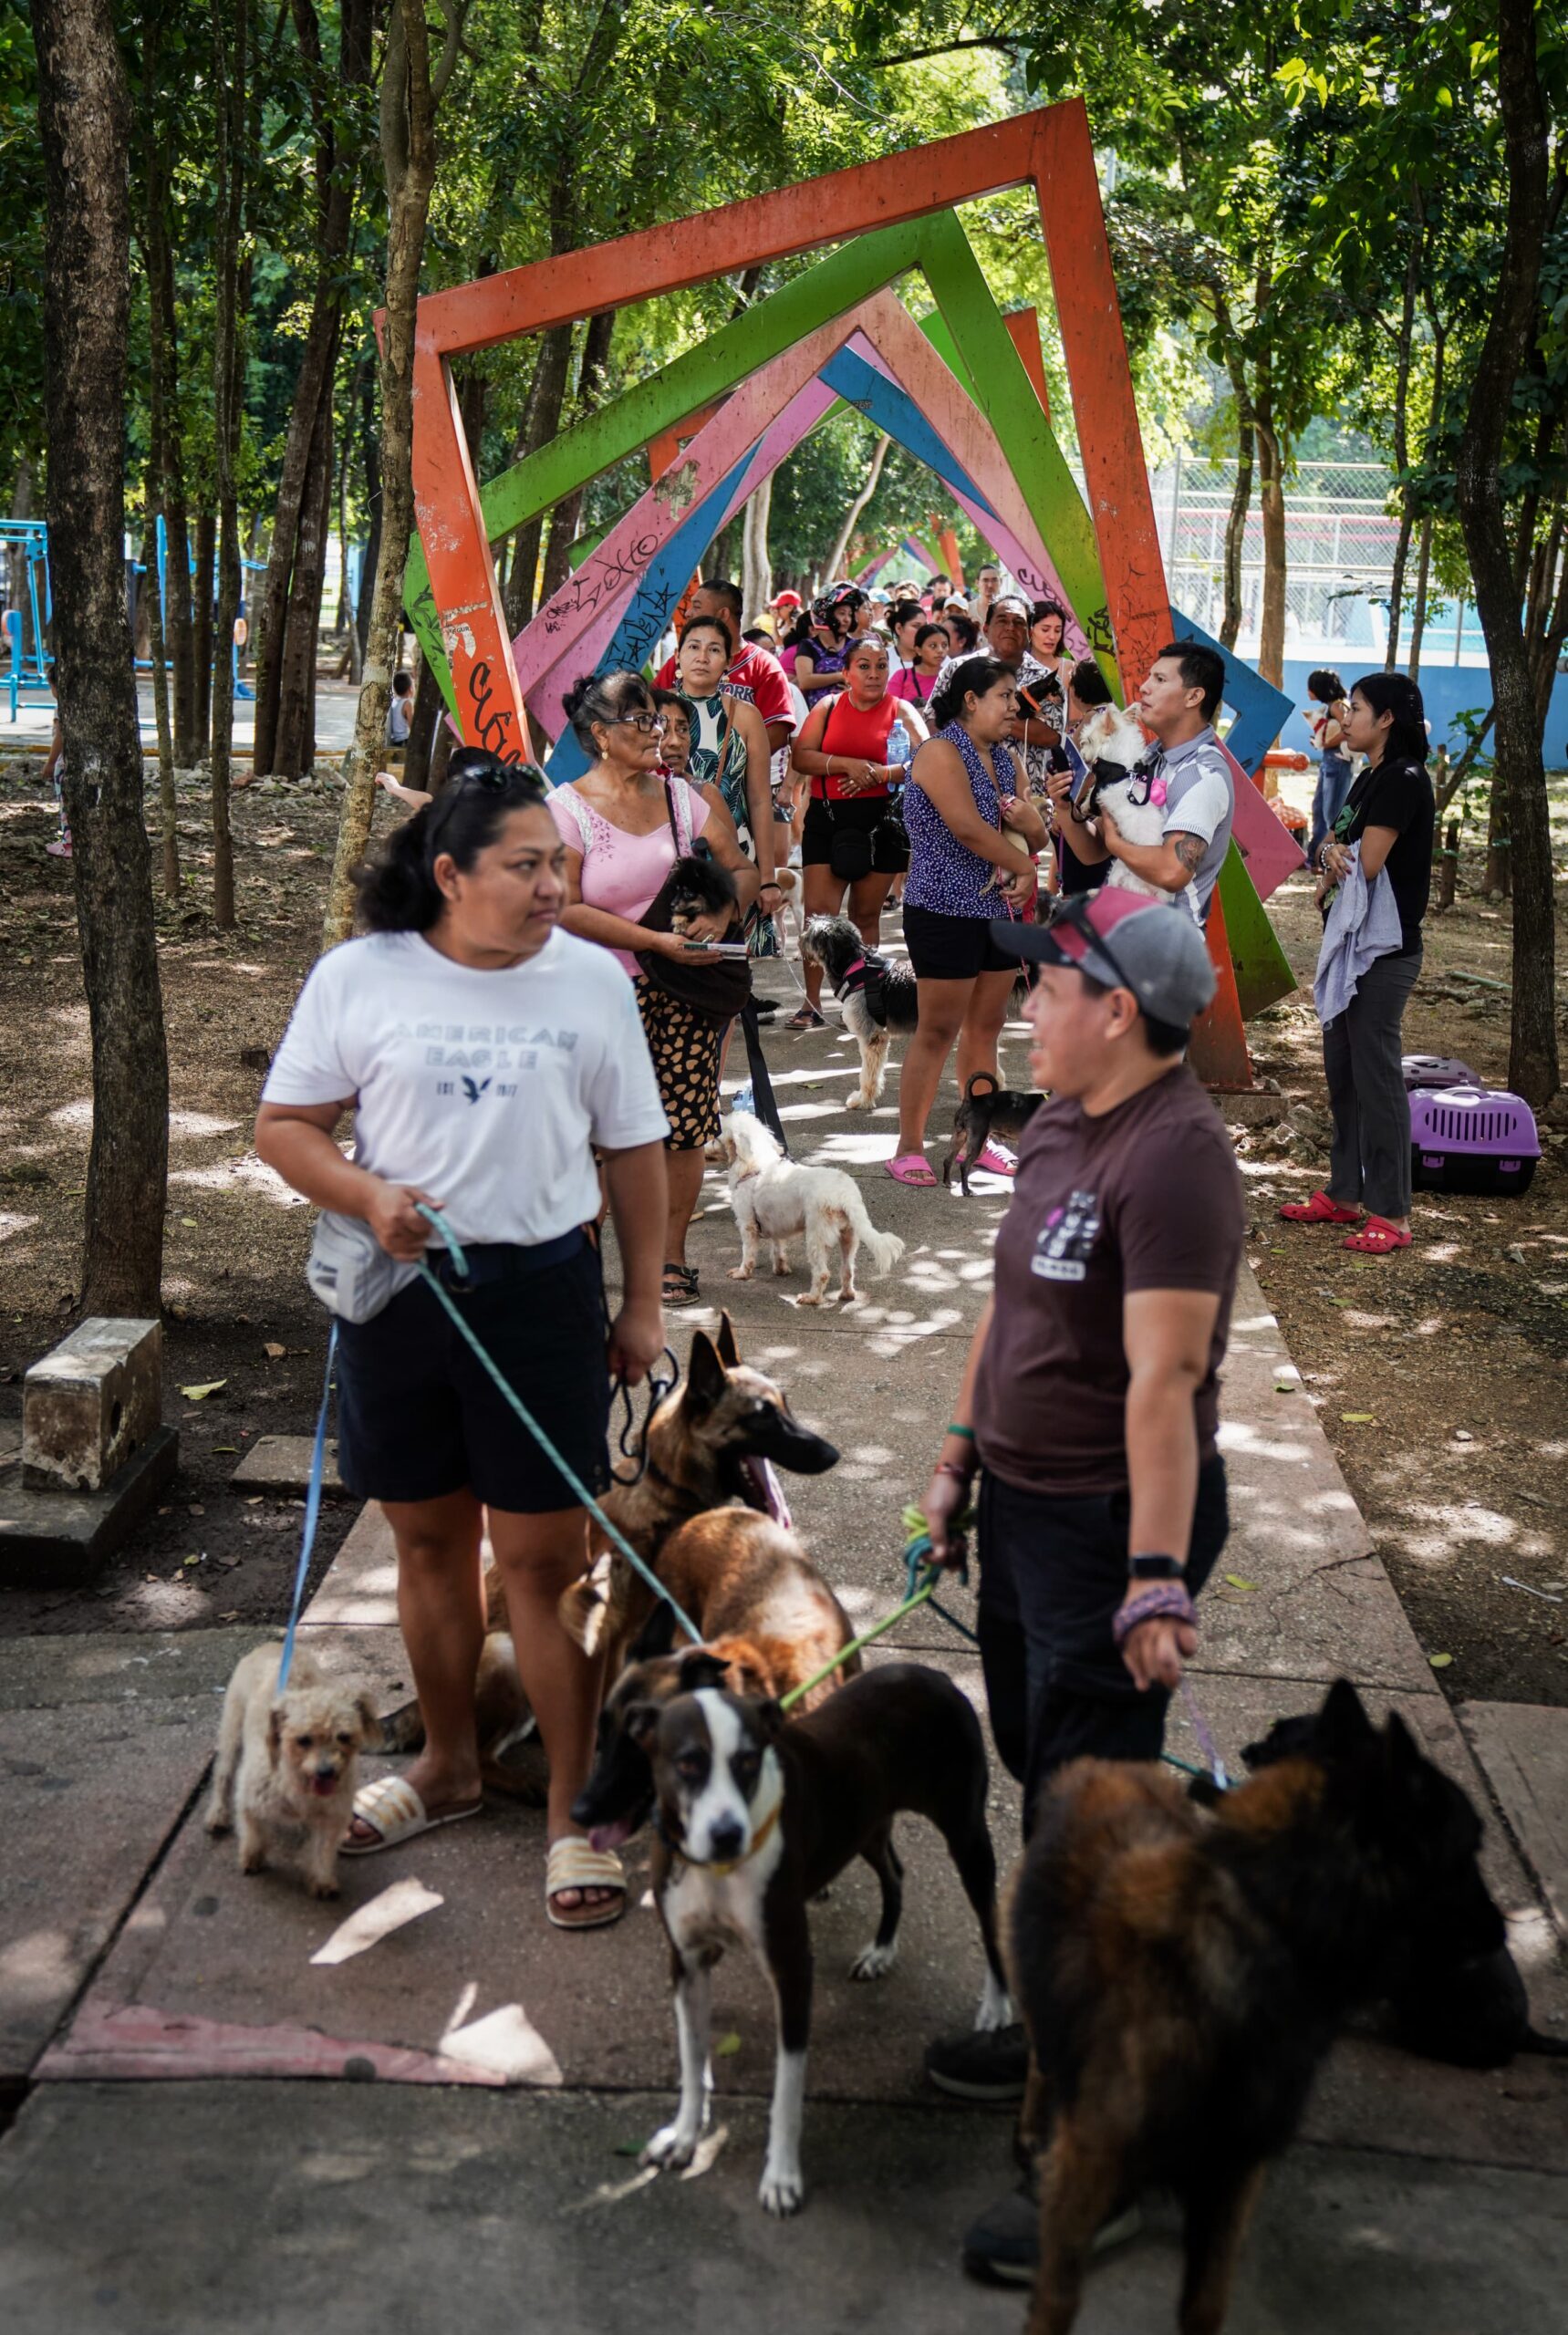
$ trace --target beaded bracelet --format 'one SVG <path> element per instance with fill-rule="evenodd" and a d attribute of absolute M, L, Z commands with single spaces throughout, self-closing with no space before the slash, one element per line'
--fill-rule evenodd
<path fill-rule="evenodd" d="M 1180 1583 L 1166 1582 L 1152 1586 L 1121 1606 L 1113 1618 L 1112 1634 L 1117 1648 L 1123 1647 L 1128 1635 L 1145 1622 L 1158 1618 L 1168 1618 L 1195 1624 L 1197 1613 L 1187 1589 Z"/>

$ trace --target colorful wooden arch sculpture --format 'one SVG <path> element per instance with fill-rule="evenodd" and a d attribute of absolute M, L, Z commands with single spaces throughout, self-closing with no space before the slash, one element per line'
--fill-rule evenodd
<path fill-rule="evenodd" d="M 1074 646 L 1089 645 L 1127 697 L 1171 631 L 1196 633 L 1169 611 L 1085 115 L 1075 102 L 421 299 L 416 332 L 414 469 L 421 548 L 410 564 L 409 611 L 465 736 L 514 760 L 525 751 L 524 701 L 555 732 L 564 682 L 590 664 L 642 661 L 706 545 L 768 472 L 844 396 L 926 461 L 1016 575 L 1058 597 L 1073 615 Z M 461 426 L 449 367 L 453 356 L 820 245 L 841 245 L 745 313 L 481 491 Z M 1300 856 L 1263 802 L 1244 785 L 1212 940 L 1223 983 L 1204 1043 L 1210 1074 L 1230 1084 L 1247 1079 L 1241 1000 L 1224 931 L 1246 927 L 1247 1010 L 1255 1011 L 1293 985 L 1261 902 Z M 1036 189 L 1085 477 L 1082 496 L 1051 431 L 1036 317 L 1000 316 L 951 206 L 1026 182 Z M 656 484 L 580 561 L 567 585 L 509 645 L 489 545 L 639 447 L 648 448 Z M 1287 701 L 1228 659 L 1233 744 L 1262 755 Z M 888 286 L 913 269 L 925 278 L 938 312 L 917 327 Z M 952 573 L 956 546 L 943 534 L 944 565 Z"/>

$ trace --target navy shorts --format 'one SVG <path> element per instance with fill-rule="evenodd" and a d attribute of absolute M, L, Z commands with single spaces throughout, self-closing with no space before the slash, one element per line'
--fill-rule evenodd
<path fill-rule="evenodd" d="M 358 1498 L 400 1503 L 427 1501 L 467 1488 L 487 1507 L 524 1515 L 562 1510 L 576 1504 L 576 1496 L 539 1448 L 422 1279 L 410 1283 L 369 1323 L 339 1323 L 337 1369 L 339 1473 L 346 1488 Z M 598 1251 L 580 1232 L 539 1251 L 486 1246 L 467 1251 L 474 1286 L 452 1293 L 465 1318 L 511 1385 L 588 1489 L 597 1495 L 608 1482 L 607 1320 Z"/>

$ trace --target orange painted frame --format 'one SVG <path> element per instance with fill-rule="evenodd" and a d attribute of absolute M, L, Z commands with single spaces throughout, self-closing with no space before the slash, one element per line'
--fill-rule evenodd
<path fill-rule="evenodd" d="M 1124 687 L 1134 688 L 1165 638 L 1168 604 L 1085 109 L 1075 99 L 767 194 L 421 297 L 415 327 L 413 466 L 417 518 L 465 739 L 520 760 L 528 737 L 474 473 L 451 377 L 452 357 L 918 217 L 1026 182 L 1034 185 L 1055 297 L 1091 513 Z"/>

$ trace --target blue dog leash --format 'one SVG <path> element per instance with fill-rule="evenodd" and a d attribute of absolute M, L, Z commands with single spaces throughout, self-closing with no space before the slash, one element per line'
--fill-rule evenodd
<path fill-rule="evenodd" d="M 275 1696 L 282 1697 L 292 1664 L 296 1631 L 320 1510 L 324 1473 L 326 1437 L 338 1327 L 334 1319 L 329 1336 L 322 1393 L 317 1419 L 311 1469 L 307 1488 L 300 1548 Z"/>
<path fill-rule="evenodd" d="M 649 1588 L 670 1606 L 677 1624 L 695 1645 L 701 1643 L 701 1633 L 672 1595 L 607 1515 L 508 1383 L 424 1258 L 420 1259 L 418 1270 L 514 1413 L 605 1535 Z M 318 1410 L 299 1553 L 275 1693 L 283 1695 L 292 1664 L 297 1626 L 320 1511 L 325 1466 L 326 1437 L 337 1338 L 337 1320 L 330 1330 L 321 1399 Z M 440 1212 L 418 1202 L 417 1209 L 440 1234 L 460 1278 L 468 1278 L 463 1251 Z"/>
<path fill-rule="evenodd" d="M 519 1420 L 614 1547 L 655 1593 L 670 1605 L 677 1624 L 685 1631 L 694 1645 L 701 1643 L 701 1634 L 667 1588 L 611 1520 L 518 1396 L 428 1262 L 421 1257 L 418 1271 Z M 441 1211 L 417 1202 L 418 1210 L 441 1237 L 459 1278 L 468 1278 L 464 1254 Z"/>

